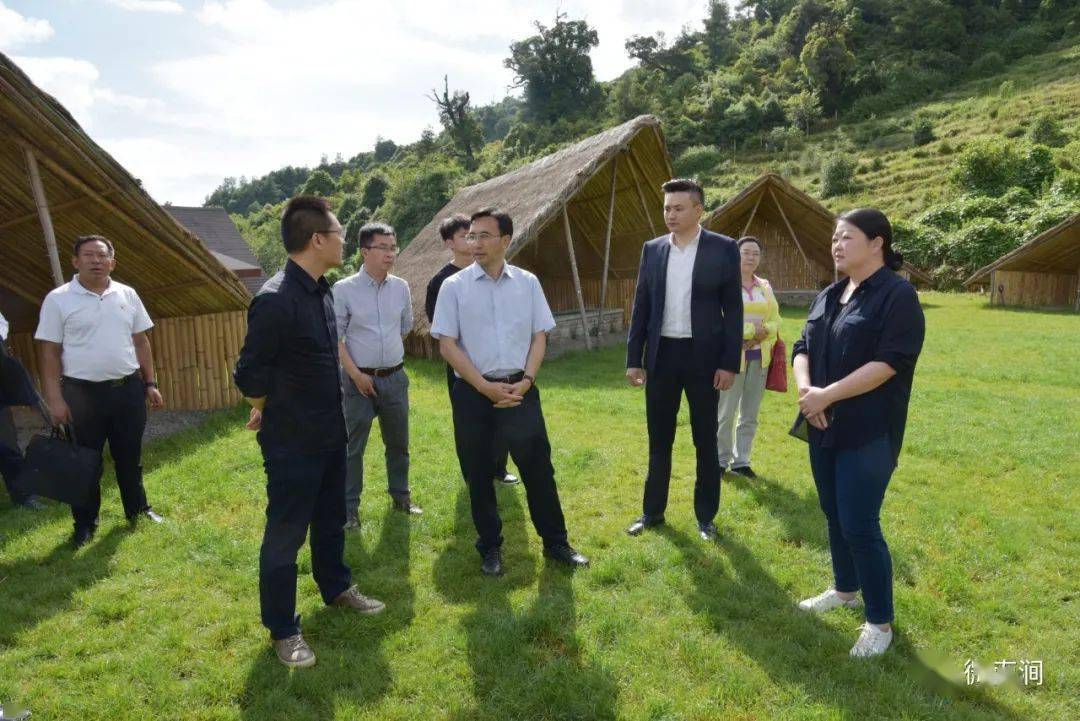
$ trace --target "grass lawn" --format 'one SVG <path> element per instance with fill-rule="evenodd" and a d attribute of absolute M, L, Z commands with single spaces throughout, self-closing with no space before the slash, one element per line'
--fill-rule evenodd
<path fill-rule="evenodd" d="M 794 414 L 794 395 L 767 394 L 755 454 L 760 481 L 725 480 L 716 545 L 697 540 L 692 511 L 693 455 L 683 406 L 666 530 L 630 539 L 622 530 L 638 514 L 647 447 L 642 392 L 624 386 L 621 348 L 572 355 L 545 365 L 540 379 L 560 489 L 573 543 L 594 559 L 591 568 L 573 575 L 544 563 L 518 486 L 498 489 L 505 525 L 507 576 L 497 580 L 480 577 L 467 499 L 455 459 L 442 365 L 412 361 L 414 498 L 427 512 L 413 521 L 390 511 L 377 432 L 369 450 L 362 534 L 348 537 L 346 556 L 362 589 L 388 602 L 387 613 L 369 618 L 321 607 L 304 549 L 298 595 L 305 631 L 320 661 L 314 669 L 290 673 L 275 661 L 258 617 L 257 560 L 265 495 L 260 455 L 239 409 L 216 415 L 203 427 L 151 445 L 145 455 L 147 492 L 167 523 L 128 530 L 109 476 L 98 537 L 78 553 L 67 547 L 70 523 L 61 506 L 40 514 L 0 510 L 0 701 L 29 705 L 36 719 L 479 719 L 1080 719 L 1080 572 L 1077 480 L 1080 472 L 1080 316 L 990 309 L 977 297 L 926 293 L 928 339 L 916 376 L 906 447 L 885 502 L 883 524 L 894 555 L 898 633 L 895 647 L 881 660 L 854 662 L 846 656 L 862 619 L 844 610 L 819 619 L 801 615 L 793 604 L 830 583 L 826 530 L 810 477 L 804 445 L 785 434 Z M 998 660 L 1042 659 L 1044 685 L 964 686 L 962 668 L 968 658 L 987 666 Z M 802 312 L 788 309 L 785 339 L 795 338 Z"/>

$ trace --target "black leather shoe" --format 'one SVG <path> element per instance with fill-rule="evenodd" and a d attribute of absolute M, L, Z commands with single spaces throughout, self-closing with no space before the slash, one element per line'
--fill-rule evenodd
<path fill-rule="evenodd" d="M 129 523 L 134 524 L 141 518 L 145 518 L 154 523 L 159 524 L 164 522 L 164 517 L 157 513 L 152 508 L 148 508 L 139 512 L 135 515 L 128 518 Z"/>
<path fill-rule="evenodd" d="M 489 576 L 500 576 L 503 572 L 501 556 L 501 550 L 496 548 L 486 551 L 483 555 L 483 561 L 481 567 L 482 573 Z"/>
<path fill-rule="evenodd" d="M 589 565 L 589 559 L 568 545 L 557 545 L 559 546 L 545 547 L 543 552 L 544 556 L 575 567 L 585 567 Z"/>
<path fill-rule="evenodd" d="M 87 544 L 92 539 L 96 531 L 96 526 L 82 526 L 75 528 L 71 541 L 73 547 L 77 549 Z"/>
<path fill-rule="evenodd" d="M 17 507 L 25 510 L 36 511 L 44 510 L 47 506 L 39 500 L 37 496 L 30 495 L 15 504 Z"/>
<path fill-rule="evenodd" d="M 752 480 L 757 478 L 757 476 L 751 468 L 750 466 L 741 466 L 743 467 L 732 468 L 731 472 Z"/>
<path fill-rule="evenodd" d="M 718 531 L 717 526 L 712 522 L 704 523 L 698 522 L 698 529 L 702 540 L 707 541 L 716 541 L 718 538 Z"/>
<path fill-rule="evenodd" d="M 626 530 L 627 535 L 638 536 L 647 528 L 658 526 L 664 524 L 664 517 L 653 518 L 643 515 L 634 521 Z"/>
<path fill-rule="evenodd" d="M 410 515 L 419 515 L 423 513 L 423 510 L 418 506 L 412 503 L 410 498 L 406 496 L 407 497 L 394 497 L 393 502 L 394 509 Z"/>

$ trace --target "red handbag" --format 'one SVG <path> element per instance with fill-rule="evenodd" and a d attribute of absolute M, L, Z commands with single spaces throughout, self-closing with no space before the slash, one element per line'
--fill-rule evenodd
<path fill-rule="evenodd" d="M 783 393 L 787 393 L 787 366 L 786 349 L 785 345 L 778 335 L 775 343 L 772 349 L 770 365 L 768 369 L 765 388 L 767 390 Z"/>

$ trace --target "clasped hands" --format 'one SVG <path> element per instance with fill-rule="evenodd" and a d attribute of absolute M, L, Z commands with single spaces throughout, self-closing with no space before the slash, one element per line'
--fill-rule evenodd
<path fill-rule="evenodd" d="M 480 390 L 493 404 L 497 408 L 501 409 L 515 407 L 522 403 L 525 393 L 532 387 L 532 383 L 528 378 L 524 378 L 513 384 L 490 381 L 485 381 L 483 386 Z"/>
<path fill-rule="evenodd" d="M 825 411 L 834 402 L 828 389 L 811 386 L 804 386 L 798 388 L 798 400 L 800 411 L 811 425 L 820 430 L 824 430 L 829 426 Z"/>

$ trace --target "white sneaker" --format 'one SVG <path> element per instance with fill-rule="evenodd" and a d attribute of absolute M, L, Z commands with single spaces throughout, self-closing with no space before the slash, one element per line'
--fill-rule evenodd
<path fill-rule="evenodd" d="M 877 656 L 883 654 L 889 647 L 893 638 L 893 631 L 883 631 L 874 624 L 867 622 L 862 625 L 860 636 L 850 651 L 850 656 L 863 658 Z"/>
<path fill-rule="evenodd" d="M 838 607 L 857 608 L 861 603 L 857 595 L 848 600 L 843 600 L 835 590 L 831 588 L 818 595 L 810 598 L 804 599 L 798 603 L 798 607 L 802 610 L 815 613 L 819 613 L 831 610 Z"/>

